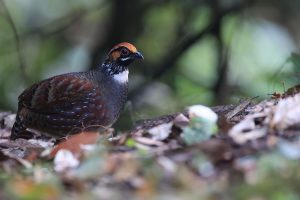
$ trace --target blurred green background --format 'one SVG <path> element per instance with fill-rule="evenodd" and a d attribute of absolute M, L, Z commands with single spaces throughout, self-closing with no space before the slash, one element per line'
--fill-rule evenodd
<path fill-rule="evenodd" d="M 265 0 L 141 0 L 86 0 L 0 0 L 0 110 L 17 110 L 17 96 L 32 83 L 51 76 L 68 72 L 88 70 L 99 65 L 110 48 L 117 43 L 127 41 L 135 44 L 145 57 L 145 61 L 135 63 L 130 70 L 130 89 L 129 102 L 117 126 L 121 128 L 129 128 L 136 120 L 179 111 L 192 104 L 218 105 L 229 103 L 236 103 L 242 98 L 258 96 L 262 99 L 274 92 L 282 92 L 286 89 L 299 83 L 298 74 L 300 66 L 299 57 L 296 53 L 300 44 L 300 1 L 296 0 L 277 1 Z"/>

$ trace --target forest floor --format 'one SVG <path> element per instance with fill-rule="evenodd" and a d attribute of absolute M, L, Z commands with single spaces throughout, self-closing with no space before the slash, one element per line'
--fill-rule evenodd
<path fill-rule="evenodd" d="M 62 140 L 58 143 L 51 139 L 38 136 L 28 139 L 9 140 L 10 131 L 16 115 L 4 112 L 0 113 L 0 199 L 212 199 L 216 200 L 247 199 L 251 200 L 286 199 L 300 199 L 300 95 L 290 91 L 284 94 L 275 94 L 269 99 L 259 102 L 254 99 L 245 100 L 237 105 L 216 106 L 210 109 L 203 106 L 193 106 L 183 112 L 147 120 L 139 121 L 132 130 L 116 134 L 112 128 L 103 133 L 82 133 Z"/>

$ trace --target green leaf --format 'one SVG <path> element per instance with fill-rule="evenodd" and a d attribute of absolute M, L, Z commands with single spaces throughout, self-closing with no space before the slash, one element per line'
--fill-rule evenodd
<path fill-rule="evenodd" d="M 127 139 L 125 145 L 128 147 L 134 147 L 136 143 L 132 138 L 128 138 L 130 139 Z"/>
<path fill-rule="evenodd" d="M 186 144 L 190 145 L 193 144 L 201 142 L 207 140 L 218 131 L 216 123 L 206 119 L 198 117 L 194 117 L 196 118 L 191 119 L 190 126 L 183 129 L 182 137 Z"/>

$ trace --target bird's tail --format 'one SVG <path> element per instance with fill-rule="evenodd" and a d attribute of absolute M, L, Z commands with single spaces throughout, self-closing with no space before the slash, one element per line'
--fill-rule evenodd
<path fill-rule="evenodd" d="M 21 118 L 20 118 L 18 114 L 17 114 L 15 122 L 12 128 L 11 133 L 10 139 L 13 140 L 14 140 L 18 138 L 19 138 L 20 131 L 21 132 L 22 132 L 26 130 L 26 127 L 25 127 L 23 122 Z"/>

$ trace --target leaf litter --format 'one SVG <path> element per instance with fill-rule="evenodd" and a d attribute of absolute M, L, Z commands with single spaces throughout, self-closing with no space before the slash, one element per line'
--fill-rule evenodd
<path fill-rule="evenodd" d="M 254 99 L 242 101 L 239 105 L 220 106 L 211 108 L 200 105 L 191 106 L 184 112 L 137 122 L 133 129 L 116 135 L 110 130 L 105 133 L 91 132 L 86 132 L 66 138 L 58 143 L 54 143 L 51 138 L 35 137 L 28 140 L 21 139 L 12 142 L 8 139 L 15 114 L 5 113 L 0 114 L 1 129 L 0 150 L 0 171 L 1 185 L 0 194 L 1 198 L 34 199 L 61 199 L 65 198 L 114 199 L 260 199 L 277 199 L 284 196 L 288 199 L 300 199 L 300 178 L 299 174 L 300 146 L 300 94 L 296 94 L 283 95 L 256 103 Z"/>

